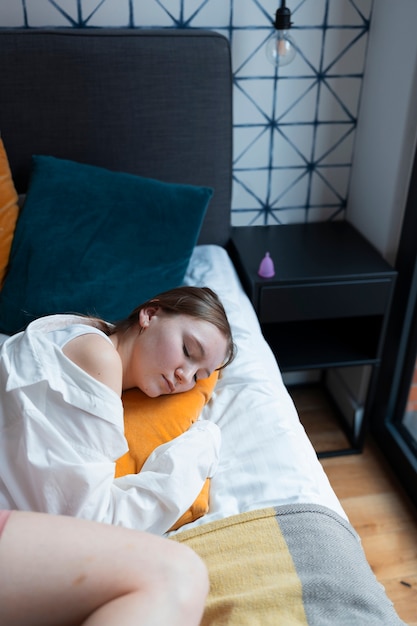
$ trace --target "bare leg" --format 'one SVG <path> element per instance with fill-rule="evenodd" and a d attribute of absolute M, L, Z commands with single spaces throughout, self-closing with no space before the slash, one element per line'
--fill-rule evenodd
<path fill-rule="evenodd" d="M 0 623 L 9 626 L 47 626 L 51 625 L 120 626 L 135 624 L 158 626 L 162 624 L 197 626 L 200 622 L 208 589 L 208 578 L 204 564 L 196 554 L 185 546 L 163 538 L 133 530 L 66 517 L 26 512 L 12 512 L 0 540 Z"/>

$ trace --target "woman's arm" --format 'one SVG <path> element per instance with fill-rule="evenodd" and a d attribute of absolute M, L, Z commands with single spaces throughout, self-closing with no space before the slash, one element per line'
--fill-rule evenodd
<path fill-rule="evenodd" d="M 175 439 L 156 448 L 144 464 L 140 473 L 115 479 L 111 489 L 111 499 L 105 513 L 106 519 L 109 523 L 144 529 L 157 534 L 162 534 L 168 531 L 194 502 L 201 490 L 207 477 L 211 477 L 217 469 L 221 442 L 220 430 L 217 425 L 207 421 L 197 421 L 184 433 Z"/>

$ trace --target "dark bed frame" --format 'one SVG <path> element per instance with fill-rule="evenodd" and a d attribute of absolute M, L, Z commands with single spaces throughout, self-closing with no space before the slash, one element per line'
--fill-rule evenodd
<path fill-rule="evenodd" d="M 230 235 L 230 222 L 232 167 L 232 83 L 229 41 L 217 32 L 189 30 L 89 29 L 0 29 L 0 132 L 8 155 L 15 184 L 19 193 L 24 194 L 28 184 L 32 154 L 45 154 L 173 182 L 210 186 L 215 190 L 199 239 L 200 244 L 210 243 L 226 246 Z"/>

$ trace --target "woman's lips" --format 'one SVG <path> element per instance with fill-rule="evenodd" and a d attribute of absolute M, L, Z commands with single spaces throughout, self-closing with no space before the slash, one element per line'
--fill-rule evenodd
<path fill-rule="evenodd" d="M 163 377 L 166 383 L 166 385 L 169 391 L 169 393 L 173 393 L 175 391 L 175 387 L 171 381 L 164 376 Z"/>

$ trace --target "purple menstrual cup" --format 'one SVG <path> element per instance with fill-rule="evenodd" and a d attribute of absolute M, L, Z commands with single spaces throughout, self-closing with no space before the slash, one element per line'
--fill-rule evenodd
<path fill-rule="evenodd" d="M 274 264 L 272 259 L 268 251 L 266 253 L 260 264 L 258 271 L 258 275 L 264 278 L 270 278 L 275 275 Z"/>

